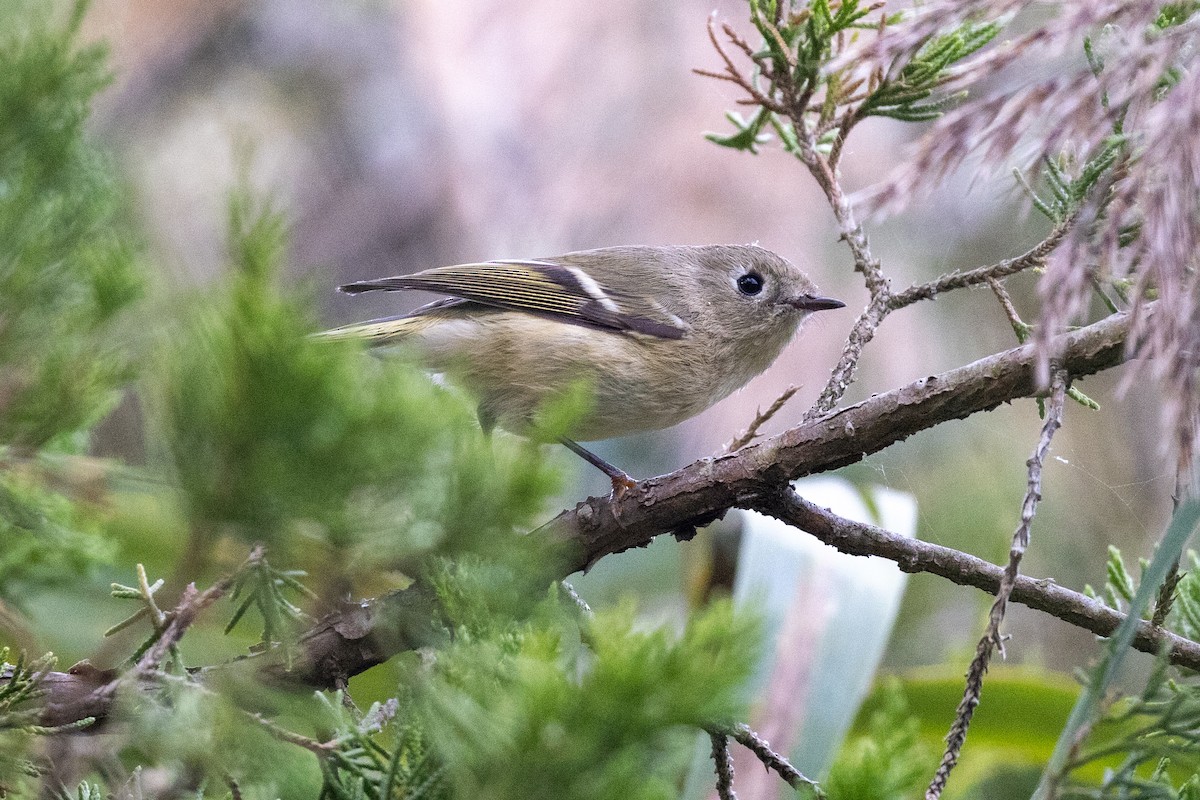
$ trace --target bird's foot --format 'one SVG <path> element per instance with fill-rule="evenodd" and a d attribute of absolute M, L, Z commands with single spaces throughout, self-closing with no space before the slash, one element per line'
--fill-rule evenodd
<path fill-rule="evenodd" d="M 638 482 L 625 473 L 621 471 L 619 475 L 610 475 L 612 486 L 612 496 L 614 500 L 621 500 L 627 492 L 637 487 Z"/>
<path fill-rule="evenodd" d="M 630 490 L 638 486 L 637 482 L 626 473 L 570 439 L 564 437 L 560 440 L 563 445 L 603 472 L 610 478 L 612 485 L 612 498 L 618 501 Z"/>

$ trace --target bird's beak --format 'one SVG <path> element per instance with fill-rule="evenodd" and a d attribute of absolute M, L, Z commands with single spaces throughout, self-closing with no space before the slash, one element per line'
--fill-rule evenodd
<path fill-rule="evenodd" d="M 830 310 L 844 307 L 845 303 L 841 301 L 831 298 L 809 295 L 805 294 L 784 300 L 785 303 L 799 310 L 808 311 Z"/>

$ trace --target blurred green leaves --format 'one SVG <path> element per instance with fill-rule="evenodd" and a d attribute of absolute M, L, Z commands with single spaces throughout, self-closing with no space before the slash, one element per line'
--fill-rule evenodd
<path fill-rule="evenodd" d="M 7 0 L 0 2 L 0 202 L 0 443 L 31 451 L 51 443 L 72 444 L 67 437 L 97 420 L 115 401 L 115 391 L 128 375 L 128 348 L 115 338 L 113 320 L 139 296 L 142 282 L 129 231 L 122 225 L 121 202 L 109 163 L 86 141 L 85 126 L 92 98 L 108 82 L 102 47 L 78 47 L 75 40 L 81 5 L 65 28 L 49 20 L 51 8 Z"/>
<path fill-rule="evenodd" d="M 462 638 L 439 658 L 431 674 L 419 683 L 418 704 L 429 735 L 444 760 L 458 797 L 491 798 L 665 798 L 677 796 L 673 784 L 692 752 L 696 727 L 731 723 L 745 713 L 745 684 L 753 667 L 759 634 L 754 620 L 734 615 L 730 603 L 719 603 L 691 619 L 678 637 L 662 630 L 647 632 L 635 630 L 630 609 L 601 614 L 586 622 L 578 633 L 591 648 L 583 652 L 572 641 L 570 624 L 518 627 L 506 637 Z"/>
<path fill-rule="evenodd" d="M 48 449 L 78 451 L 85 442 L 86 429 L 111 408 L 130 372 L 130 347 L 119 339 L 118 322 L 141 292 L 142 276 L 134 255 L 134 238 L 123 224 L 123 201 L 110 164 L 88 140 L 85 128 L 93 98 L 109 82 L 102 47 L 81 47 L 76 40 L 84 4 L 76 4 L 66 21 L 57 19 L 50 4 L 5 0 L 0 3 L 0 613 L 0 633 L 21 639 L 21 616 L 34 602 L 32 592 L 48 586 L 63 587 L 111 554 L 112 544 L 100 536 L 92 504 L 72 491 L 71 481 L 34 456 Z M 40 677 L 27 684 L 19 662 L 0 685 L 0 706 L 38 695 Z M 0 788 L 12 772 L 28 772 L 20 746 L 7 740 L 2 747 L 11 756 L 0 760 Z M 51 662 L 32 668 L 43 677 Z M 12 694 L 25 685 L 25 696 Z"/>
<path fill-rule="evenodd" d="M 285 228 L 282 216 L 240 195 L 230 203 L 231 268 L 179 324 L 169 330 L 148 381 L 168 453 L 194 525 L 238 533 L 249 539 L 278 543 L 285 528 L 301 519 L 319 524 L 333 535 L 344 535 L 364 509 L 404 491 L 426 465 L 420 456 L 440 429 L 432 412 L 436 392 L 415 369 L 388 369 L 365 358 L 358 348 L 307 338 L 316 325 L 307 304 L 281 293 L 276 282 L 283 254 Z M 454 406 L 439 402 L 441 415 L 452 415 Z"/>
<path fill-rule="evenodd" d="M 445 783 L 445 769 L 429 747 L 421 730 L 413 720 L 411 702 L 402 707 L 397 699 L 373 704 L 366 714 L 356 718 L 334 703 L 342 698 L 339 693 L 333 700 L 322 697 L 329 717 L 335 720 L 334 734 L 329 741 L 332 745 L 330 754 L 321 765 L 323 783 L 319 800 L 353 800 L 357 798 L 419 800 L 441 800 L 449 797 Z M 397 730 L 390 749 L 379 742 L 378 733 L 391 723 Z"/>
<path fill-rule="evenodd" d="M 844 744 L 822 785 L 829 800 L 892 800 L 919 795 L 932 771 L 933 751 L 919 738 L 919 720 L 912 716 L 899 680 L 887 681 L 877 692 L 873 702 L 879 705 L 870 713 L 865 732 Z"/>
<path fill-rule="evenodd" d="M 823 784 L 830 800 L 896 800 L 921 798 L 936 767 L 945 736 L 963 692 L 961 666 L 929 668 L 881 680 L 860 709 L 858 720 Z M 998 663 L 989 672 L 981 702 L 972 722 L 969 739 L 944 797 L 995 800 L 1027 800 L 1037 780 L 1040 767 L 1049 756 L 1079 688 L 1061 675 L 1035 669 L 1010 667 Z M 1089 779 L 1099 777 L 1098 768 L 1086 772 Z"/>
<path fill-rule="evenodd" d="M 1104 712 L 1108 693 L 1122 665 L 1132 651 L 1130 646 L 1143 613 L 1147 611 L 1167 577 L 1177 569 L 1185 545 L 1200 523 L 1200 499 L 1188 498 L 1179 504 L 1152 557 L 1142 573 L 1141 582 L 1129 603 L 1125 618 L 1112 633 L 1102 658 L 1089 673 L 1085 690 L 1078 699 L 1055 747 L 1035 796 L 1039 798 L 1052 797 L 1057 784 L 1066 779 L 1073 767 L 1080 765 L 1080 742 L 1092 728 Z M 1200 729 L 1191 736 L 1189 745 L 1194 749 L 1200 738 Z M 1162 680 L 1160 676 L 1148 685 L 1147 692 L 1155 691 Z M 1195 715 L 1193 727 L 1200 721 L 1200 715 Z"/>
<path fill-rule="evenodd" d="M 458 610 L 480 614 L 476 644 L 505 646 L 520 639 L 547 641 L 562 630 L 556 589 L 544 604 L 554 549 L 543 537 L 523 536 L 559 483 L 537 444 L 483 434 L 465 397 L 435 384 L 412 362 L 370 358 L 358 344 L 311 338 L 318 325 L 309 295 L 283 286 L 287 228 L 283 217 L 248 191 L 236 191 L 229 204 L 229 266 L 215 284 L 163 301 L 141 321 L 137 349 L 117 341 L 116 325 L 142 289 L 130 232 L 121 226 L 121 196 L 105 162 L 83 139 L 91 97 L 107 82 L 103 51 L 73 46 L 81 5 L 66 27 L 54 27 L 37 6 L 0 2 L 0 295 L 0 446 L 0 587 L 0 597 L 11 602 L 38 588 L 69 581 L 109 551 L 110 538 L 179 521 L 187 546 L 179 577 L 193 581 L 207 562 L 226 558 L 221 542 L 266 542 L 273 558 L 253 557 L 232 582 L 231 628 L 253 608 L 263 620 L 259 648 L 291 652 L 299 621 L 321 609 L 321 599 L 302 591 L 294 569 L 273 566 L 307 561 L 323 567 L 312 577 L 323 599 L 344 596 L 360 576 L 392 588 L 404 582 L 392 570 L 442 582 L 445 598 L 462 597 Z M 314 786 L 311 756 L 274 742 L 284 729 L 244 711 L 247 696 L 265 708 L 279 700 L 261 688 L 201 685 L 188 677 L 190 646 L 175 648 L 160 690 L 113 713 L 132 723 L 116 749 L 136 770 L 158 766 L 219 782 L 236 773 L 255 793 Z M 83 444 L 80 435 L 107 410 L 136 365 L 151 426 L 146 435 L 151 462 L 133 486 L 136 502 L 116 490 L 117 521 L 101 528 L 92 519 L 119 482 L 97 481 L 97 498 L 62 494 L 44 448 Z M 143 608 L 115 628 L 152 626 L 141 647 L 162 637 L 172 599 L 157 607 L 153 585 L 142 575 L 138 587 L 117 587 L 117 595 L 142 600 Z M 421 779 L 421 771 L 393 760 L 385 772 L 395 788 Z M 24 769 L 25 730 L 12 732 L 12 755 L 4 779 Z M 283 703 L 292 724 L 324 726 L 300 704 Z M 379 727 L 357 725 L 357 745 L 380 750 Z M 565 397 L 544 419 L 551 427 L 572 414 L 577 401 Z M 416 758 L 416 728 L 393 752 Z M 25 685 L 11 668 L 0 692 Z M 560 653 L 544 665 L 567 679 Z M 266 767 L 282 748 L 294 757 Z M 153 533 L 169 539 L 180 531 L 160 529 Z"/>
<path fill-rule="evenodd" d="M 47 489 L 40 480 L 14 470 L 0 473 L 0 565 L 0 600 L 21 607 L 31 588 L 63 585 L 96 564 L 109 559 L 114 549 L 111 542 L 98 535 L 97 526 L 86 506 Z"/>
<path fill-rule="evenodd" d="M 279 213 L 240 192 L 230 204 L 231 267 L 164 336 L 155 364 L 145 379 L 166 451 L 197 535 L 209 539 L 222 532 L 280 547 L 298 534 L 365 556 L 402 555 L 455 542 L 464 547 L 486 535 L 507 534 L 541 508 L 554 484 L 537 448 L 482 435 L 464 398 L 438 386 L 414 363 L 370 358 L 357 343 L 311 338 L 317 326 L 308 300 L 279 288 L 287 227 Z"/>

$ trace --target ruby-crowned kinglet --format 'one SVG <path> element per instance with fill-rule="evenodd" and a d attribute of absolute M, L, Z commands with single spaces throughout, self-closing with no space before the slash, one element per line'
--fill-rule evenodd
<path fill-rule="evenodd" d="M 571 440 L 591 441 L 668 427 L 698 414 L 768 368 L 812 311 L 844 307 L 844 302 L 816 295 L 814 283 L 782 257 L 757 246 L 712 245 L 663 247 L 623 246 L 576 252 L 550 258 L 463 264 L 341 286 L 341 292 L 421 290 L 450 295 L 405 315 L 341 327 L 323 334 L 332 338 L 364 338 L 377 345 L 411 343 L 430 369 L 447 373 L 479 399 L 479 417 L 486 430 L 495 425 L 528 436 L 537 411 L 548 401 L 582 383 L 592 392 L 590 409 L 572 427 L 563 442 L 613 478 L 615 488 L 631 485 L 629 478 Z"/>

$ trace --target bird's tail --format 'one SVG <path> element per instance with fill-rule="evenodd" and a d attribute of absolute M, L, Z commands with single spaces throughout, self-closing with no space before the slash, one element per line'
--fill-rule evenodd
<path fill-rule="evenodd" d="M 418 316 L 401 315 L 352 324 L 313 334 L 314 338 L 329 340 L 362 340 L 374 345 L 394 344 L 427 328 L 432 323 L 429 318 Z"/>

